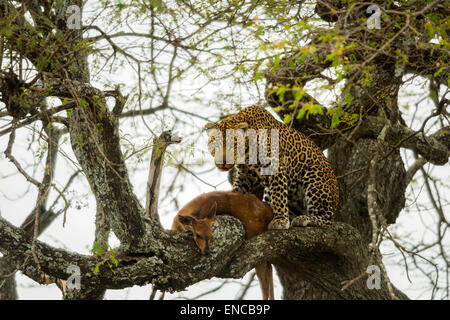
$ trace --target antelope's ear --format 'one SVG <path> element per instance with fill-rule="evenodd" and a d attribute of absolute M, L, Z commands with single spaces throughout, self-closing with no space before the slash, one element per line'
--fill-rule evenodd
<path fill-rule="evenodd" d="M 211 122 L 209 123 L 207 123 L 204 127 L 203 129 L 206 130 L 216 128 L 216 124 Z"/>
<path fill-rule="evenodd" d="M 190 216 L 178 215 L 178 220 L 179 220 L 181 224 L 186 225 L 191 225 L 194 220 L 195 219 Z"/>
<path fill-rule="evenodd" d="M 237 127 L 237 129 L 248 129 L 249 125 L 248 123 L 244 122 L 240 123 L 239 123 Z"/>
<path fill-rule="evenodd" d="M 210 209 L 206 217 L 206 218 L 210 219 L 214 219 L 214 218 L 216 214 L 217 208 L 217 204 L 215 201 L 214 203 Z"/>

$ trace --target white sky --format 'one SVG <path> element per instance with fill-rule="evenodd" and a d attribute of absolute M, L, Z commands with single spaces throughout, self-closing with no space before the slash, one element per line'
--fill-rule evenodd
<path fill-rule="evenodd" d="M 214 190 L 230 190 L 226 174 L 214 169 L 212 160 L 207 151 L 205 134 L 200 134 L 200 129 L 205 122 L 196 118 L 185 117 L 188 124 L 178 124 L 174 129 L 184 139 L 180 145 L 169 147 L 168 152 L 169 165 L 164 168 L 161 185 L 162 189 L 159 209 L 163 226 L 169 229 L 177 209 L 199 194 Z M 66 217 L 66 224 L 63 228 L 63 216 L 58 217 L 39 239 L 51 245 L 88 255 L 94 239 L 95 202 L 83 178 L 76 181 L 68 191 L 75 199 Z M 12 175 L 16 168 L 2 155 L 9 139 L 7 135 L 0 138 L 0 174 L 3 178 L 0 184 L 0 214 L 17 227 L 34 207 L 37 193 L 34 187 L 29 185 L 21 175 Z M 394 228 L 397 234 L 407 234 L 418 242 L 424 240 L 429 241 L 430 234 L 422 226 L 432 223 L 435 214 L 425 210 L 421 215 L 417 215 L 417 206 L 422 205 L 429 207 L 429 201 L 423 188 L 417 187 L 416 199 L 407 199 L 407 209 L 401 213 Z M 404 266 L 396 263 L 400 260 L 398 252 L 385 240 L 383 247 L 384 258 L 391 281 L 400 289 L 412 298 L 428 299 L 430 286 L 418 272 L 411 272 L 412 284 L 407 279 Z M 18 272 L 17 276 L 19 299 L 61 299 L 61 294 L 55 285 L 40 286 Z M 138 117 L 134 119 L 125 119 L 121 121 L 121 133 L 124 138 L 124 150 L 132 143 L 138 149 L 151 141 L 151 134 L 142 124 L 142 119 Z M 136 193 L 143 204 L 148 166 L 148 159 L 152 150 L 148 149 L 127 161 L 129 168 L 136 167 L 136 171 L 130 171 L 130 176 Z M 42 151 L 35 145 L 29 149 L 29 141 L 34 136 L 28 129 L 18 129 L 13 151 L 18 161 L 23 164 L 32 164 Z M 177 181 L 177 198 L 178 206 L 169 198 L 164 198 L 164 190 L 172 183 L 176 170 L 170 166 L 170 162 L 199 165 L 191 168 L 204 181 L 188 176 Z M 198 95 L 207 97 L 216 92 L 230 92 L 231 83 L 217 82 L 203 88 L 201 80 L 190 79 L 189 82 L 179 82 L 174 90 L 186 93 L 186 87 L 193 87 L 192 92 L 202 87 Z M 56 169 L 57 184 L 63 187 L 75 166 L 66 158 L 75 159 L 67 140 L 62 146 Z M 406 101 L 414 103 L 426 94 L 427 87 L 420 81 L 409 87 L 415 89 L 401 92 L 400 105 L 408 125 L 415 107 L 411 104 L 408 109 L 404 108 Z M 108 290 L 105 299 L 147 299 L 151 291 L 151 286 L 135 287 L 122 290 Z M 190 287 L 184 292 L 173 294 L 166 294 L 166 299 L 174 299 L 186 297 L 192 298 L 218 285 L 217 280 L 207 280 Z M 216 120 L 219 114 L 214 107 L 208 108 L 195 102 L 189 103 L 178 101 L 174 104 L 179 108 Z M 221 289 L 202 298 L 213 299 L 234 299 L 239 295 L 240 285 L 235 279 Z M 173 120 L 170 114 L 145 117 L 156 133 L 173 126 Z M 135 83 L 136 79 L 132 71 L 124 69 L 120 69 L 108 75 L 108 81 Z M 426 170 L 432 171 L 434 176 L 450 182 L 448 163 L 445 167 L 426 166 Z M 420 106 L 420 114 L 412 125 L 415 130 L 420 127 L 420 120 L 431 112 L 431 102 L 426 100 Z M 318 100 L 326 105 L 335 98 L 338 92 L 325 92 L 321 94 L 310 91 Z M 261 295 L 256 277 L 245 299 L 260 299 Z M 253 94 L 243 92 L 242 105 L 251 105 Z M 42 176 L 42 160 L 38 172 L 32 172 L 33 167 L 26 167 L 27 172 L 38 178 Z M 281 296 L 281 287 L 276 278 L 275 289 L 275 296 L 278 300 Z M 411 156 L 401 152 L 407 164 L 413 163 Z M 447 204 L 445 208 L 448 217 L 448 191 L 445 198 Z M 240 282 L 247 283 L 248 275 Z M 411 99 L 411 91 L 418 95 Z M 0 129 L 7 123 L 0 121 Z M 114 246 L 118 242 L 113 240 L 109 243 Z M 428 288 L 428 292 L 423 293 L 424 288 Z M 102 86 L 94 81 L 94 85 Z"/>

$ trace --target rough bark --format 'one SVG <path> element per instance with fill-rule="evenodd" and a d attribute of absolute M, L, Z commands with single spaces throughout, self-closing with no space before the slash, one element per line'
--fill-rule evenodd
<path fill-rule="evenodd" d="M 162 173 L 163 165 L 164 154 L 166 149 L 170 144 L 174 143 L 178 143 L 182 140 L 180 138 L 175 136 L 169 131 L 164 131 L 159 137 L 154 139 L 154 146 L 149 167 L 149 174 L 147 182 L 146 202 L 145 209 L 145 215 L 156 221 L 160 224 L 158 210 L 158 202 L 160 183 Z"/>
<path fill-rule="evenodd" d="M 67 279 L 67 267 L 73 263 L 81 268 L 81 286 L 90 290 L 103 288 L 118 289 L 151 283 L 160 290 L 169 291 L 181 290 L 196 282 L 214 277 L 233 278 L 241 278 L 255 266 L 267 259 L 281 268 L 297 268 L 296 274 L 320 287 L 325 286 L 328 292 L 343 299 L 385 299 L 390 296 L 385 286 L 379 290 L 368 290 L 364 279 L 342 292 L 342 282 L 356 277 L 362 272 L 361 268 L 368 256 L 365 246 L 361 246 L 361 239 L 358 231 L 346 224 L 336 223 L 330 229 L 314 228 L 297 228 L 292 230 L 267 232 L 246 242 L 242 224 L 232 217 L 220 216 L 214 226 L 214 239 L 211 245 L 211 257 L 202 257 L 189 234 L 174 234 L 169 231 L 160 230 L 160 237 L 149 244 L 148 252 L 155 252 L 160 245 L 165 245 L 165 250 L 156 255 L 146 254 L 133 255 L 117 253 L 116 257 L 119 261 L 119 266 L 114 268 L 114 273 L 107 267 L 101 267 L 98 274 L 92 273 L 100 259 L 53 248 L 47 244 L 39 242 L 35 250 L 42 269 L 40 271 L 32 258 L 20 269 L 28 276 L 42 284 L 41 271 L 62 279 Z M 24 259 L 31 251 L 30 238 L 22 231 L 0 218 L 0 231 L 3 235 L 0 242 L 0 248 L 3 252 L 7 251 L 14 260 Z"/>
<path fill-rule="evenodd" d="M 437 71 L 429 61 L 432 55 L 448 62 L 448 54 L 441 52 L 425 53 L 429 48 L 425 46 L 419 49 L 410 40 L 409 30 L 396 30 L 388 25 L 388 30 L 397 32 L 395 43 L 385 51 L 379 50 L 371 56 L 366 57 L 353 50 L 345 57 L 351 62 L 372 66 L 371 86 L 363 85 L 358 73 L 348 73 L 347 78 L 351 85 L 349 91 L 352 97 L 350 104 L 344 102 L 343 111 L 359 115 L 359 122 L 352 126 L 342 124 L 335 131 L 331 127 L 331 118 L 324 107 L 323 115 L 316 115 L 301 119 L 296 119 L 297 108 L 289 107 L 295 102 L 294 95 L 287 89 L 281 101 L 275 93 L 274 86 L 287 85 L 289 89 L 295 84 L 301 87 L 313 78 L 319 77 L 319 73 L 331 65 L 325 57 L 333 51 L 332 47 L 320 42 L 320 34 L 307 45 L 316 45 L 317 51 L 299 63 L 296 62 L 297 53 L 284 57 L 280 63 L 280 68 L 275 72 L 267 72 L 267 100 L 272 107 L 278 107 L 278 112 L 282 119 L 287 113 L 292 115 L 293 127 L 305 133 L 323 149 L 328 149 L 328 156 L 339 179 L 341 207 L 336 219 L 358 229 L 362 248 L 361 257 L 368 254 L 370 244 L 374 238 L 373 223 L 369 214 L 369 206 L 375 206 L 380 215 L 375 217 L 377 227 L 394 223 L 404 205 L 406 188 L 410 180 L 406 173 L 399 151 L 400 148 L 408 148 L 419 154 L 427 161 L 437 165 L 442 165 L 448 162 L 449 153 L 448 136 L 449 128 L 443 128 L 433 134 L 425 136 L 421 131 L 415 132 L 405 125 L 398 110 L 397 97 L 403 74 L 412 72 L 418 74 L 429 74 Z M 342 299 L 346 293 L 330 290 L 334 269 L 329 266 L 326 258 L 315 264 L 317 270 L 326 265 L 327 273 L 317 279 L 328 279 L 321 284 L 313 279 L 305 279 L 305 271 L 294 266 L 275 265 L 284 289 L 284 297 L 290 299 Z M 347 38 L 351 32 L 348 28 L 355 26 L 363 15 L 368 3 L 358 3 L 350 10 L 342 1 L 319 1 L 316 6 L 316 12 L 324 20 L 336 23 L 336 32 L 340 32 L 339 26 L 344 28 Z M 414 64 L 408 64 L 400 68 L 392 57 L 396 49 L 403 50 L 416 59 L 409 58 Z M 376 179 L 372 186 L 375 202 L 370 202 L 368 198 L 370 182 L 369 173 L 371 162 L 376 156 L 378 160 L 374 169 Z M 368 39 L 366 30 L 355 28 L 356 32 L 351 35 L 363 43 Z M 422 1 L 415 12 L 426 12 L 430 10 L 442 10 L 441 7 L 430 8 Z M 370 34 L 370 41 L 382 41 L 387 29 L 382 32 Z M 408 298 L 394 287 L 393 292 L 383 298 Z M 305 94 L 299 102 L 313 102 L 319 104 L 314 98 Z M 352 266 L 359 265 L 360 271 L 368 265 L 369 258 L 362 265 L 354 262 Z M 445 83 L 447 75 L 435 80 L 439 83 Z M 362 284 L 361 280 L 351 286 Z M 381 264 L 379 258 L 376 263 Z"/>
<path fill-rule="evenodd" d="M 190 285 L 211 277 L 240 278 L 263 261 L 269 261 L 275 265 L 287 299 L 379 299 L 408 298 L 394 287 L 391 293 L 389 279 L 384 278 L 380 290 L 368 290 L 366 269 L 369 264 L 381 263 L 369 248 L 373 240 L 374 228 L 384 223 L 394 223 L 404 203 L 404 193 L 410 178 L 406 173 L 398 148 L 410 148 L 429 162 L 440 165 L 448 161 L 450 138 L 448 127 L 425 136 L 422 131 L 414 132 L 404 124 L 398 111 L 397 96 L 403 74 L 411 73 L 426 74 L 437 72 L 437 67 L 428 65 L 431 58 L 448 62 L 448 53 L 437 50 L 411 48 L 407 39 L 412 36 L 406 31 L 399 32 L 396 44 L 390 50 L 402 49 L 417 57 L 418 62 L 398 68 L 390 53 L 380 49 L 368 58 L 367 64 L 374 66 L 372 86 L 364 86 L 359 82 L 361 75 L 347 74 L 347 80 L 355 84 L 350 90 L 353 100 L 343 106 L 346 112 L 359 114 L 359 121 L 353 126 L 341 125 L 335 131 L 330 125 L 330 117 L 325 114 L 301 120 L 294 119 L 293 126 L 309 135 L 323 149 L 328 149 L 328 156 L 339 178 L 341 205 L 336 221 L 331 228 L 293 228 L 289 230 L 267 232 L 249 240 L 245 240 L 243 227 L 235 218 L 219 216 L 214 225 L 214 239 L 211 244 L 211 257 L 202 257 L 189 234 L 176 234 L 162 229 L 154 219 L 148 219 L 133 190 L 120 146 L 119 119 L 123 104 L 118 93 L 116 108 L 109 110 L 104 99 L 112 93 L 97 89 L 90 84 L 89 70 L 85 52 L 75 49 L 74 45 L 82 36 L 81 31 L 69 32 L 59 58 L 55 57 L 42 71 L 53 75 L 34 89 L 45 89 L 53 96 L 70 99 L 72 111 L 65 121 L 74 153 L 97 201 L 96 241 L 104 241 L 106 230 L 113 229 L 121 243 L 120 251 L 115 254 L 118 264 L 114 265 L 109 252 L 100 257 L 82 255 L 55 248 L 39 241 L 33 246 L 33 237 L 30 227 L 16 228 L 0 216 L 0 250 L 5 256 L 0 262 L 2 275 L 18 270 L 38 282 L 44 284 L 68 279 L 67 267 L 77 265 L 81 272 L 81 290 L 68 291 L 67 299 L 100 299 L 106 289 L 118 289 L 151 283 L 155 288 L 170 292 L 184 289 Z M 267 101 L 273 106 L 287 107 L 293 100 L 293 95 L 287 92 L 283 105 L 272 92 L 278 83 L 304 85 L 332 65 L 326 58 L 334 48 L 327 43 L 322 44 L 317 35 L 311 42 L 317 46 L 316 59 L 308 57 L 292 69 L 289 65 L 290 56 L 283 59 L 277 72 L 267 73 L 268 89 Z M 32 114 L 31 118 L 21 119 L 27 115 L 15 105 L 17 78 L 7 78 L 16 86 L 1 86 L 2 93 L 7 93 L 8 113 L 24 125 L 37 120 L 43 121 L 54 111 L 47 111 L 41 103 L 24 110 Z M 344 30 L 362 15 L 360 10 L 346 16 L 342 1 L 319 1 L 316 11 L 325 21 L 333 21 Z M 37 28 L 29 26 L 21 30 L 31 37 L 52 36 L 45 28 L 38 30 L 41 6 L 33 6 L 34 1 L 27 1 Z M 13 277 L 5 280 L 6 298 L 16 298 Z M 40 47 L 25 53 L 26 58 L 37 66 Z M 0 17 L 6 18 L 5 10 L 18 13 L 16 7 L 0 5 Z M 346 57 L 353 62 L 364 61 L 360 52 L 356 51 Z M 14 45 L 19 38 L 14 33 L 4 40 Z M 62 31 L 65 27 L 65 19 L 61 15 L 56 22 Z M 73 4 L 81 5 L 80 1 L 60 2 L 63 7 Z M 362 41 L 368 37 L 364 30 L 356 35 Z M 444 84 L 445 70 L 436 80 Z M 422 12 L 427 10 L 427 3 L 420 2 Z M 376 209 L 381 215 L 374 217 L 369 213 Z M 295 110 L 279 110 L 280 116 Z M 314 100 L 306 94 L 301 102 Z M 9 128 L 1 134 L 11 133 L 15 128 Z M 100 262 L 99 273 L 93 273 Z M 45 217 L 46 211 L 42 210 L 40 218 Z"/>

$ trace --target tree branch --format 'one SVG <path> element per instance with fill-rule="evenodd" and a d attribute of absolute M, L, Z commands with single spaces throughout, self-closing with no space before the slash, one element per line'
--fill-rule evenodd
<path fill-rule="evenodd" d="M 428 161 L 436 165 L 445 165 L 448 161 L 450 146 L 450 126 L 443 127 L 433 134 L 426 136 L 419 131 L 415 131 L 407 127 L 397 123 L 388 130 L 385 142 L 396 148 L 399 147 L 410 149 L 420 155 Z M 384 124 L 375 117 L 368 117 L 360 127 L 356 135 L 360 137 L 365 137 L 376 138 L 383 128 Z"/>
<path fill-rule="evenodd" d="M 147 254 L 133 255 L 115 254 L 119 264 L 113 273 L 107 266 L 102 266 L 98 274 L 92 273 L 99 260 L 94 257 L 77 254 L 54 248 L 39 241 L 36 244 L 36 253 L 39 258 L 41 268 L 45 273 L 60 279 L 67 279 L 69 275 L 65 272 L 69 265 L 78 265 L 81 270 L 81 285 L 90 287 L 116 289 L 151 283 L 158 289 L 171 292 L 181 290 L 194 283 L 213 277 L 240 278 L 263 261 L 268 260 L 277 265 L 294 265 L 304 272 L 305 279 L 314 282 L 331 282 L 330 290 L 339 291 L 343 298 L 354 298 L 357 291 L 361 298 L 388 297 L 386 291 L 364 289 L 365 282 L 353 286 L 341 293 L 341 281 L 352 278 L 361 273 L 367 257 L 367 250 L 362 248 L 358 231 L 346 224 L 336 223 L 330 228 L 296 228 L 280 231 L 268 231 L 246 242 L 242 225 L 236 218 L 228 216 L 218 216 L 213 226 L 214 237 L 211 246 L 211 257 L 205 257 L 201 255 L 191 236 L 185 233 L 177 233 L 161 230 L 157 239 L 147 246 Z M 0 217 L 0 251 L 22 259 L 31 252 L 31 239 L 24 231 L 13 226 Z M 29 259 L 21 269 L 25 274 L 39 282 L 43 282 L 33 259 Z M 318 261 L 325 268 L 317 268 Z M 158 250 L 162 245 L 165 250 Z"/>
<path fill-rule="evenodd" d="M 157 207 L 158 209 L 158 203 L 160 184 L 161 177 L 163 165 L 163 159 L 166 148 L 171 144 L 178 143 L 182 140 L 180 138 L 174 135 L 169 131 L 163 131 L 159 137 L 154 139 L 153 148 L 149 169 L 149 174 L 147 184 L 146 198 L 145 215 L 155 220 L 159 225 L 160 223 Z"/>

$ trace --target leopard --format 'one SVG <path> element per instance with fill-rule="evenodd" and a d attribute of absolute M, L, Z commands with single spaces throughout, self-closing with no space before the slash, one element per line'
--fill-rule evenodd
<path fill-rule="evenodd" d="M 329 227 L 335 218 L 339 203 L 339 188 L 337 179 L 330 163 L 322 151 L 308 136 L 296 129 L 276 119 L 271 113 L 261 106 L 254 105 L 243 108 L 240 112 L 229 116 L 217 122 L 209 122 L 203 127 L 207 131 L 209 151 L 214 158 L 216 167 L 221 171 L 235 171 L 234 177 L 232 181 L 232 191 L 244 193 L 250 193 L 254 188 L 262 187 L 264 191 L 263 196 L 263 201 L 270 205 L 274 213 L 273 219 L 268 226 L 268 230 L 285 229 L 292 227 L 304 227 L 308 226 Z M 260 147 L 259 152 L 264 151 L 266 157 L 262 157 L 258 154 L 257 160 L 251 158 L 251 146 L 256 142 Z M 296 216 L 292 216 L 292 207 L 298 208 Z M 243 139 L 245 143 L 239 148 L 239 139 Z M 251 141 L 251 134 L 256 134 L 256 140 Z M 297 203 L 303 197 L 304 205 Z M 272 169 L 264 172 L 270 164 Z"/>

